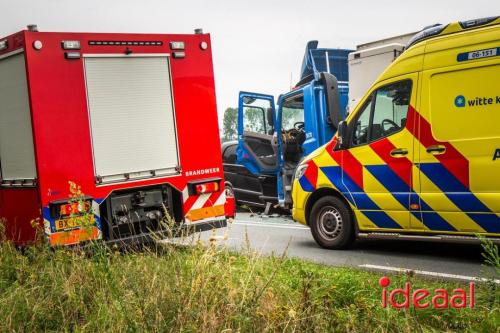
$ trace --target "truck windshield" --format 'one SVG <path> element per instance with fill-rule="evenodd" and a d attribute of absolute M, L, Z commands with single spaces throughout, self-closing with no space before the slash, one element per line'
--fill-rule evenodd
<path fill-rule="evenodd" d="M 303 94 L 298 96 L 294 96 L 284 101 L 282 107 L 282 130 L 288 131 L 294 128 L 296 129 L 300 126 L 304 126 L 304 111 Z"/>

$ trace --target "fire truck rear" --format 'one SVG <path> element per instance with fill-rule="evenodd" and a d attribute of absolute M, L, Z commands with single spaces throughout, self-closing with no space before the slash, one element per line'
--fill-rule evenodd
<path fill-rule="evenodd" d="M 231 197 L 227 199 L 224 187 L 212 61 L 210 35 L 197 30 L 195 34 L 148 34 L 40 32 L 32 28 L 0 39 L 0 217 L 5 220 L 7 238 L 20 245 L 32 242 L 37 237 L 33 222 L 38 220 L 50 245 L 66 245 L 99 239 L 109 242 L 133 242 L 151 239 L 153 234 L 163 232 L 162 223 L 169 216 L 176 229 L 189 227 L 197 230 L 225 226 L 227 217 L 235 215 Z M 84 217 L 91 215 L 91 226 L 82 227 Z"/>

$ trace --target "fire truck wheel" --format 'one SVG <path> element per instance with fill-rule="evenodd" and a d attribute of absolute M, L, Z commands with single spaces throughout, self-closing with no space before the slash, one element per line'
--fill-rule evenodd
<path fill-rule="evenodd" d="M 344 249 L 351 245 L 354 240 L 354 227 L 349 209 L 343 201 L 336 197 L 332 196 L 326 196 L 321 198 L 313 205 L 310 216 L 309 223 L 312 234 L 315 240 L 321 247 L 329 249 Z"/>
<path fill-rule="evenodd" d="M 225 188 L 225 192 L 226 196 L 232 196 L 234 199 L 236 205 L 236 198 L 235 194 L 234 189 L 231 183 L 227 182 L 225 182 L 224 187 Z"/>

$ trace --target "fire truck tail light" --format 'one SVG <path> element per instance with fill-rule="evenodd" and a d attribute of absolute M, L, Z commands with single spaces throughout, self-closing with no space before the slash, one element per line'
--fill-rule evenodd
<path fill-rule="evenodd" d="M 62 204 L 59 208 L 60 215 L 63 216 L 68 216 L 72 215 L 85 213 L 90 211 L 90 202 L 86 201 L 84 202 L 75 202 L 66 204 Z"/>
<path fill-rule="evenodd" d="M 218 182 L 208 182 L 210 183 L 196 184 L 195 187 L 196 194 L 200 194 L 207 193 L 216 192 L 220 190 L 220 187 Z"/>
<path fill-rule="evenodd" d="M 0 51 L 3 50 L 7 49 L 8 47 L 8 42 L 7 40 L 4 40 L 0 41 Z"/>
<path fill-rule="evenodd" d="M 80 50 L 80 41 L 72 40 L 68 40 L 70 41 L 62 41 L 61 45 L 64 50 Z"/>
<path fill-rule="evenodd" d="M 173 50 L 184 50 L 185 48 L 185 43 L 182 41 L 171 41 L 170 44 L 170 49 Z"/>
<path fill-rule="evenodd" d="M 92 205 L 93 199 L 90 197 L 85 197 L 84 199 L 75 202 L 71 202 L 64 200 L 60 200 L 49 203 L 50 216 L 55 219 L 65 218 L 69 218 L 75 216 L 84 215 L 92 212 Z"/>

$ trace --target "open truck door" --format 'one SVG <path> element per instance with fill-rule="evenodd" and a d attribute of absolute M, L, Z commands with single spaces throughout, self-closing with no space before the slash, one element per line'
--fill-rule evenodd
<path fill-rule="evenodd" d="M 276 119 L 274 100 L 274 96 L 261 94 L 245 92 L 240 92 L 239 97 L 238 120 L 238 138 L 237 163 L 243 165 L 254 175 L 276 173 L 279 167 L 279 162 L 278 139 L 275 133 L 274 126 Z"/>
<path fill-rule="evenodd" d="M 279 159 L 279 170 L 277 178 L 277 192 L 279 205 L 284 208 L 291 208 L 292 204 L 291 190 L 296 169 L 305 156 L 310 154 L 332 138 L 337 130 L 337 124 L 345 118 L 345 106 L 347 102 L 341 104 L 340 99 L 342 95 L 337 78 L 332 74 L 325 72 L 318 73 L 318 78 L 279 97 L 275 131 L 282 134 L 278 137 Z M 323 112 L 318 112 L 318 105 L 322 106 Z"/>

